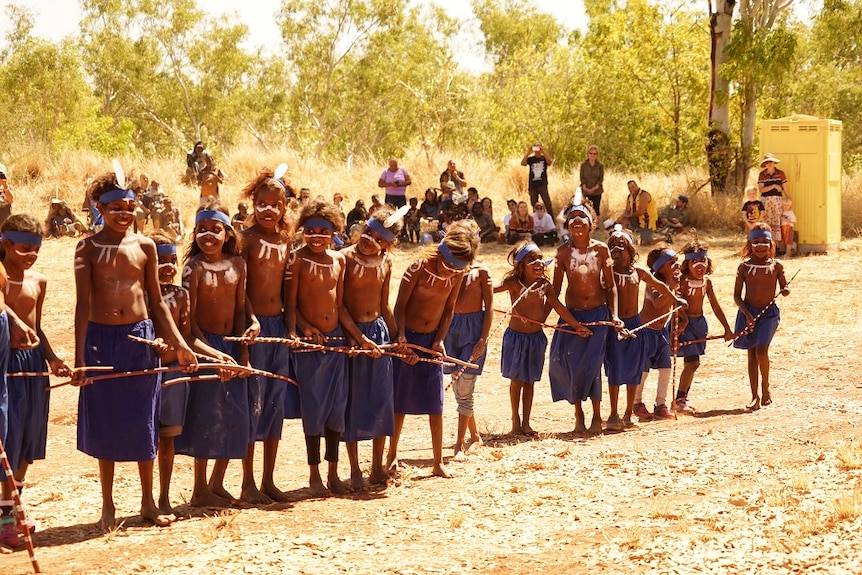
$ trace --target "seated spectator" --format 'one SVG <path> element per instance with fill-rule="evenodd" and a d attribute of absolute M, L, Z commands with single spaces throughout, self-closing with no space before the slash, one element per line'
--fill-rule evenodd
<path fill-rule="evenodd" d="M 237 206 L 237 213 L 232 216 L 231 223 L 236 232 L 240 232 L 246 229 L 246 222 L 248 218 L 248 205 L 244 202 L 239 202 Z"/>
<path fill-rule="evenodd" d="M 61 199 L 55 198 L 51 200 L 46 220 L 45 229 L 49 237 L 74 237 L 87 232 L 86 226 L 79 220 L 68 206 Z"/>
<path fill-rule="evenodd" d="M 503 223 L 504 233 L 508 239 L 509 231 L 509 224 L 512 217 L 516 214 L 518 205 L 514 199 L 508 199 L 507 202 L 507 207 L 510 212 L 503 217 Z"/>
<path fill-rule="evenodd" d="M 343 198 L 342 194 L 336 192 L 333 196 L 332 200 L 333 206 L 334 204 L 343 215 L 344 212 L 342 205 L 343 199 Z"/>
<path fill-rule="evenodd" d="M 689 200 L 688 196 L 681 194 L 677 198 L 674 204 L 669 205 L 663 210 L 659 216 L 657 228 L 656 232 L 660 235 L 670 236 L 672 234 L 677 234 L 687 226 L 690 214 L 689 209 Z"/>
<path fill-rule="evenodd" d="M 159 228 L 167 232 L 170 229 L 173 234 L 181 239 L 184 233 L 184 229 L 180 213 L 178 208 L 173 206 L 171 198 L 165 196 L 162 201 L 163 207 L 158 215 L 159 223 Z M 168 224 L 172 225 L 168 229 Z"/>
<path fill-rule="evenodd" d="M 425 190 L 424 199 L 418 209 L 420 218 L 431 220 L 435 220 L 439 217 L 440 207 L 436 188 L 429 188 Z"/>
<path fill-rule="evenodd" d="M 150 211 L 144 203 L 143 198 L 143 192 L 136 190 L 135 195 L 136 199 L 134 231 L 137 233 L 144 233 L 146 222 L 150 215 Z"/>
<path fill-rule="evenodd" d="M 746 201 L 742 207 L 742 218 L 748 231 L 754 228 L 756 224 L 760 223 L 763 217 L 765 210 L 765 205 L 758 197 L 758 190 L 756 186 L 748 186 L 745 190 Z"/>
<path fill-rule="evenodd" d="M 346 217 L 346 226 L 348 230 L 355 225 L 363 225 L 368 218 L 369 214 L 365 207 L 365 202 L 360 199 L 356 201 L 353 209 L 349 211 Z"/>
<path fill-rule="evenodd" d="M 369 216 L 373 215 L 375 211 L 383 206 L 377 194 L 373 194 L 371 197 L 371 205 L 368 209 L 368 214 Z"/>
<path fill-rule="evenodd" d="M 512 246 L 522 240 L 531 240 L 533 233 L 533 219 L 528 210 L 528 206 L 526 202 L 522 201 L 517 204 L 517 209 L 509 221 L 508 228 L 507 243 Z"/>
<path fill-rule="evenodd" d="M 556 244 L 559 238 L 553 219 L 547 212 L 542 201 L 535 203 L 535 212 L 532 214 L 533 228 L 532 240 L 537 246 L 548 245 L 552 246 Z"/>
<path fill-rule="evenodd" d="M 441 212 L 447 209 L 449 205 L 455 203 L 456 200 L 455 195 L 455 185 L 450 181 L 444 183 L 441 187 L 441 194 L 438 203 L 440 212 Z"/>
<path fill-rule="evenodd" d="M 490 243 L 499 241 L 499 232 L 500 228 L 494 222 L 485 212 L 481 202 L 475 202 L 471 210 L 471 217 L 479 227 L 480 243 Z"/>
<path fill-rule="evenodd" d="M 485 197 L 481 201 L 485 214 L 489 216 L 492 220 L 494 219 L 493 208 L 493 203 L 490 197 Z"/>
<path fill-rule="evenodd" d="M 474 187 L 469 187 L 467 190 L 467 206 L 468 210 L 472 210 L 472 206 L 476 203 L 481 203 L 479 196 L 478 190 Z"/>

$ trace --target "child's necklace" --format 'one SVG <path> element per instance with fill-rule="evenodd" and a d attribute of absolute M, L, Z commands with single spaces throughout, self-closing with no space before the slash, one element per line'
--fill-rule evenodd
<path fill-rule="evenodd" d="M 435 285 L 437 280 L 442 281 L 446 287 L 451 287 L 452 283 L 452 277 L 446 278 L 435 274 L 429 270 L 427 266 L 423 266 L 426 272 L 430 278 L 430 285 L 433 286 Z"/>
<path fill-rule="evenodd" d="M 774 273 L 774 261 L 767 264 L 752 264 L 748 262 L 744 262 L 744 264 L 751 275 L 756 275 L 759 270 L 764 270 L 764 274 Z"/>
<path fill-rule="evenodd" d="M 269 260 L 274 251 L 277 256 L 279 261 L 284 261 L 287 249 L 287 244 L 274 243 L 268 242 L 259 237 L 260 247 L 258 255 L 258 259 L 265 259 Z"/>
<path fill-rule="evenodd" d="M 639 277 L 634 268 L 630 268 L 630 270 L 625 273 L 617 272 L 614 268 L 614 274 L 617 279 L 616 283 L 622 285 L 631 284 L 636 286 L 639 282 Z"/>
<path fill-rule="evenodd" d="M 370 268 L 375 270 L 378 281 L 379 280 L 383 279 L 383 258 L 376 264 L 371 264 L 362 260 L 364 259 L 359 254 L 355 253 L 353 255 L 355 264 L 354 271 L 357 278 L 363 278 L 366 268 Z"/>
<path fill-rule="evenodd" d="M 310 270 L 311 275 L 323 277 L 324 271 L 329 270 L 331 271 L 333 267 L 333 263 L 331 262 L 327 264 L 321 263 L 308 258 L 302 258 L 302 262 L 303 261 L 309 264 Z"/>

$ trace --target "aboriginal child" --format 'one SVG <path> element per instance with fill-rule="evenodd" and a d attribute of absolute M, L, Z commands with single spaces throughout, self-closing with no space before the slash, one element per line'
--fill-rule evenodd
<path fill-rule="evenodd" d="M 601 370 L 610 325 L 621 326 L 617 314 L 617 292 L 607 245 L 590 237 L 595 217 L 591 209 L 577 202 L 566 211 L 565 224 L 570 236 L 557 250 L 553 281 L 554 292 L 560 293 L 563 277 L 567 278 L 565 305 L 577 322 L 597 324 L 590 327 L 591 335 L 587 337 L 555 330 L 550 347 L 549 374 L 553 401 L 565 400 L 575 406 L 575 433 L 595 435 L 602 432 L 600 407 L 601 397 Z M 586 428 L 582 402 L 588 399 L 592 402 L 593 413 L 591 427 Z"/>
<path fill-rule="evenodd" d="M 249 316 L 255 318 L 252 322 L 260 326 L 260 336 L 285 338 L 287 334 L 284 312 L 284 279 L 287 266 L 287 256 L 293 239 L 292 228 L 287 219 L 286 188 L 281 179 L 274 179 L 274 171 L 266 169 L 246 185 L 241 193 L 253 208 L 253 225 L 242 232 L 242 255 L 247 269 L 246 292 Z M 242 501 L 255 504 L 287 501 L 287 496 L 274 484 L 274 470 L 284 419 L 298 419 L 300 415 L 298 388 L 282 379 L 253 374 L 248 376 L 248 387 L 252 434 L 243 467 Z M 289 376 L 290 348 L 282 343 L 255 343 L 249 346 L 249 359 L 252 366 L 277 374 Z M 259 490 L 255 483 L 253 466 L 256 441 L 263 442 L 263 473 Z"/>
<path fill-rule="evenodd" d="M 228 213 L 217 199 L 200 208 L 196 212 L 193 239 L 186 251 L 182 282 L 189 293 L 190 309 L 189 313 L 192 337 L 205 342 L 220 353 L 214 357 L 220 362 L 247 365 L 248 348 L 224 339 L 227 335 L 243 335 L 246 327 L 246 265 L 240 254 L 240 239 L 231 225 Z M 194 457 L 194 485 L 190 504 L 199 507 L 226 507 L 235 500 L 222 484 L 229 459 L 245 459 L 248 450 L 250 431 L 250 417 L 246 379 L 241 372 L 226 381 L 190 381 L 185 424 L 181 433 L 175 440 L 176 452 Z M 210 480 L 206 481 L 208 459 L 216 459 Z"/>
<path fill-rule="evenodd" d="M 395 430 L 387 458 L 387 469 L 391 471 L 398 468 L 397 451 L 405 414 L 428 414 L 431 434 L 433 457 L 432 475 L 448 478 L 453 477 L 444 465 L 442 455 L 443 413 L 443 367 L 437 363 L 421 362 L 410 346 L 420 346 L 437 354 L 445 354 L 444 339 L 452 319 L 463 273 L 472 262 L 479 245 L 478 228 L 473 221 L 463 220 L 452 224 L 442 241 L 437 245 L 427 248 L 420 259 L 412 263 L 405 272 L 401 282 L 394 312 L 397 329 L 397 339 L 402 353 L 408 353 L 409 358 L 394 363 Z"/>
<path fill-rule="evenodd" d="M 452 387 L 457 404 L 458 426 L 454 454 L 457 457 L 475 443 L 482 443 L 475 423 L 473 398 L 477 376 L 482 373 L 486 354 L 487 341 L 493 319 L 493 288 L 489 269 L 483 265 L 473 265 L 463 275 L 451 323 L 444 339 L 444 347 L 448 356 L 479 365 L 477 369 L 448 365 L 444 366 L 444 373 L 452 374 Z M 470 432 L 470 440 L 465 446 L 464 439 L 468 427 Z"/>
<path fill-rule="evenodd" d="M 417 206 L 418 202 L 418 198 L 412 197 L 409 201 L 409 205 L 410 207 L 405 216 L 404 222 L 407 232 L 409 243 L 418 243 L 421 235 L 421 217 L 422 215 Z"/>
<path fill-rule="evenodd" d="M 102 218 L 104 226 L 98 233 L 81 241 L 76 248 L 74 264 L 76 282 L 75 333 L 75 367 L 109 365 L 119 372 L 154 368 L 160 363 L 154 349 L 129 341 L 128 334 L 151 340 L 157 335 L 176 350 L 179 363 L 194 368 L 195 358 L 173 321 L 159 289 L 156 247 L 151 239 L 131 232 L 135 216 L 135 194 L 121 185 L 114 173 L 105 173 L 91 182 L 88 191 Z M 94 381 L 88 380 L 84 369 L 73 372 L 73 383 L 81 386 L 78 405 L 78 450 L 98 459 L 102 492 L 101 528 L 108 530 L 115 528 L 115 507 L 112 494 L 115 461 L 138 461 L 142 491 L 141 516 L 157 525 L 167 525 L 172 520 L 158 510 L 152 495 L 153 462 L 156 455 L 161 386 L 158 374 Z"/>
<path fill-rule="evenodd" d="M 396 331 L 395 321 L 389 299 L 392 264 L 391 248 L 401 230 L 401 220 L 390 206 L 382 206 L 370 217 L 362 228 L 357 242 L 341 252 L 345 257 L 343 306 L 364 336 L 379 346 L 387 345 Z M 386 436 L 392 436 L 394 429 L 392 362 L 391 356 L 362 354 L 348 359 L 349 386 L 344 436 L 351 467 L 351 489 L 360 490 L 363 486 L 363 479 L 358 457 L 358 440 L 372 440 L 372 464 L 369 483 L 386 485 L 389 476 L 383 467 L 383 457 Z"/>
<path fill-rule="evenodd" d="M 592 332 L 580 324 L 561 303 L 553 286 L 547 279 L 546 266 L 541 249 L 534 242 L 525 240 L 516 244 L 509 253 L 508 260 L 513 267 L 505 276 L 502 282 L 493 288 L 495 293 L 508 292 L 512 305 L 508 326 L 503 336 L 501 359 L 501 370 L 503 377 L 510 379 L 510 399 L 512 411 L 512 435 L 535 436 L 536 432 L 530 426 L 530 417 L 534 393 L 534 382 L 541 378 L 547 341 L 542 327 L 552 308 L 582 337 L 590 337 Z M 523 407 L 522 418 L 519 407 L 522 402 Z"/>
<path fill-rule="evenodd" d="M 774 257 L 776 248 L 769 225 L 759 224 L 748 233 L 748 240 L 742 251 L 743 261 L 738 267 L 734 291 L 734 300 L 739 309 L 735 326 L 735 333 L 746 332 L 734 340 L 734 348 L 748 350 L 748 369 L 752 399 L 747 409 L 753 411 L 772 404 L 769 386 L 769 346 L 780 322 L 780 310 L 775 304 L 776 284 L 780 289 L 780 294 L 786 296 L 790 293 L 785 276 L 783 263 Z M 758 376 L 760 376 L 762 393 L 758 393 Z"/>
<path fill-rule="evenodd" d="M 340 439 L 345 430 L 345 415 L 348 398 L 348 378 L 347 357 L 342 353 L 326 353 L 325 348 L 343 345 L 345 333 L 364 348 L 376 350 L 376 346 L 361 333 L 343 306 L 345 256 L 339 252 L 329 249 L 335 235 L 342 231 L 344 218 L 337 207 L 321 199 L 309 199 L 302 203 L 297 225 L 303 229 L 305 245 L 291 255 L 287 272 L 287 297 L 285 311 L 288 335 L 296 344 L 303 345 L 299 338 L 304 338 L 324 349 L 294 354 L 294 369 L 299 389 L 303 427 L 306 443 L 311 493 L 316 496 L 348 493 L 350 487 L 338 478 L 338 455 Z M 325 459 L 328 463 L 327 486 L 323 484 L 319 469 L 321 436 L 325 441 Z"/>
<path fill-rule="evenodd" d="M 679 259 L 675 251 L 667 247 L 659 247 L 650 251 L 647 257 L 647 263 L 653 276 L 669 290 L 650 286 L 646 288 L 640 318 L 644 328 L 637 334 L 643 341 L 643 352 L 642 379 L 635 392 L 634 414 L 642 421 L 657 419 L 674 419 L 674 414 L 667 408 L 667 394 L 671 376 L 672 367 L 669 326 L 672 321 L 671 309 L 675 306 L 685 307 L 687 302 L 674 294 L 679 288 Z M 653 413 L 649 412 L 642 400 L 643 388 L 651 368 L 659 371 L 656 400 Z"/>
<path fill-rule="evenodd" d="M 765 212 L 765 205 L 758 197 L 758 190 L 756 186 L 748 186 L 745 190 L 745 201 L 742 207 L 742 218 L 747 230 L 750 231 L 757 224 L 761 221 Z"/>
<path fill-rule="evenodd" d="M 8 374 L 24 372 L 44 373 L 49 364 L 54 375 L 68 378 L 73 371 L 55 355 L 41 327 L 41 315 L 46 291 L 47 277 L 30 269 L 36 261 L 42 241 L 42 227 L 36 219 L 26 214 L 13 214 L 2 225 L 3 238 L 0 247 L 0 257 L 8 275 L 4 291 L 6 305 L 39 336 L 39 343 L 34 347 L 24 347 L 13 341 L 8 363 Z M 29 466 L 36 460 L 45 458 L 50 391 L 46 390 L 49 384 L 47 375 L 8 377 L 8 431 L 3 443 L 13 473 L 15 485 L 19 492 L 23 491 L 25 476 Z M 0 544 L 16 548 L 19 542 L 15 522 L 10 481 L 3 481 L 0 505 Z"/>
<path fill-rule="evenodd" d="M 708 334 L 708 324 L 703 312 L 704 299 L 708 299 L 714 314 L 724 328 L 724 341 L 732 340 L 733 335 L 724 313 L 715 295 L 712 281 L 709 276 L 713 270 L 713 263 L 708 254 L 708 247 L 705 242 L 696 237 L 683 247 L 683 262 L 681 268 L 680 294 L 687 302 L 687 307 L 684 312 L 680 313 L 681 321 L 677 328 L 679 332 L 676 356 L 685 358 L 675 401 L 675 411 L 679 413 L 692 413 L 694 409 L 687 400 L 694 375 L 700 364 L 700 356 L 705 353 L 706 341 Z"/>
<path fill-rule="evenodd" d="M 644 347 L 645 337 L 625 337 L 619 340 L 616 333 L 609 332 L 604 365 L 608 380 L 609 399 L 611 404 L 611 412 L 607 421 L 607 430 L 614 432 L 633 427 L 632 415 L 634 414 L 636 393 L 643 377 Z M 613 265 L 614 280 L 618 295 L 618 303 L 617 310 L 626 330 L 634 330 L 642 326 L 639 311 L 639 291 L 641 282 L 665 297 L 675 299 L 668 286 L 652 275 L 649 270 L 635 264 L 638 258 L 633 237 L 617 223 L 610 234 L 608 245 Z M 626 409 L 621 421 L 618 414 L 618 401 L 620 389 L 622 385 L 626 385 Z"/>

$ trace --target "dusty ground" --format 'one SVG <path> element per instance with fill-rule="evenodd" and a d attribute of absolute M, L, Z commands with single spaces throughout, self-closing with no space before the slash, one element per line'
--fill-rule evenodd
<path fill-rule="evenodd" d="M 855 573 L 862 562 L 862 482 L 860 373 L 861 243 L 855 240 L 833 254 L 788 260 L 789 273 L 801 268 L 789 299 L 781 300 L 782 324 L 771 349 L 774 405 L 752 414 L 743 411 L 749 396 L 744 353 L 712 341 L 690 397 L 701 412 L 672 421 L 642 424 L 637 430 L 590 439 L 572 437 L 572 407 L 550 402 L 547 379 L 537 384 L 533 426 L 542 433 L 536 440 L 509 437 L 508 383 L 498 375 L 501 329 L 490 344 L 490 357 L 476 393 L 477 417 L 486 445 L 472 450 L 465 461 L 448 464 L 457 475 L 451 481 L 429 477 L 430 439 L 425 418 L 407 418 L 402 445 L 407 467 L 389 489 L 324 500 L 310 498 L 305 488 L 307 469 L 299 422 L 286 424 L 276 479 L 293 498 L 290 504 L 216 513 L 179 506 L 185 517 L 167 529 L 144 526 L 136 516 L 139 484 L 133 464 L 118 465 L 116 489 L 118 516 L 128 518 L 122 528 L 104 536 L 93 526 L 101 507 L 96 462 L 75 450 L 76 389 L 60 388 L 53 396 L 47 460 L 33 466 L 25 499 L 39 524 L 36 552 L 45 573 L 538 573 L 696 573 Z M 71 360 L 73 288 L 70 277 L 73 241 L 47 241 L 36 267 L 51 276 L 44 326 L 59 353 Z M 733 316 L 732 285 L 739 241 L 726 238 L 713 241 L 718 295 L 728 315 Z M 187 502 L 191 491 L 191 461 L 179 457 L 173 492 L 176 503 Z M 30 573 L 27 552 L 0 552 L 0 574 Z M 444 445 L 449 456 L 455 433 L 454 404 L 447 395 Z M 502 277 L 503 247 L 483 253 L 496 278 Z M 226 484 L 238 495 L 240 465 L 232 462 Z M 399 257 L 397 270 L 403 270 L 415 252 L 407 246 Z M 362 445 L 361 455 L 367 467 L 371 445 Z M 655 376 L 648 381 L 645 397 L 653 397 Z"/>

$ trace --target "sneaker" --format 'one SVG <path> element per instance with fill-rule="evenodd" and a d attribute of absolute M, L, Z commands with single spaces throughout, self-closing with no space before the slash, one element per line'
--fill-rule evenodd
<path fill-rule="evenodd" d="M 647 421 L 652 420 L 653 416 L 648 410 L 643 403 L 637 403 L 634 408 L 634 414 L 638 417 L 640 421 Z"/>
<path fill-rule="evenodd" d="M 21 545 L 15 520 L 12 516 L 5 516 L 0 519 L 0 545 L 11 548 L 16 548 Z"/>
<path fill-rule="evenodd" d="M 668 410 L 668 408 L 664 405 L 655 406 L 654 413 L 654 418 L 659 419 L 674 419 L 674 414 Z"/>
<path fill-rule="evenodd" d="M 680 398 L 675 401 L 675 409 L 677 413 L 683 413 L 690 414 L 695 412 L 695 408 L 688 402 L 687 398 Z"/>

